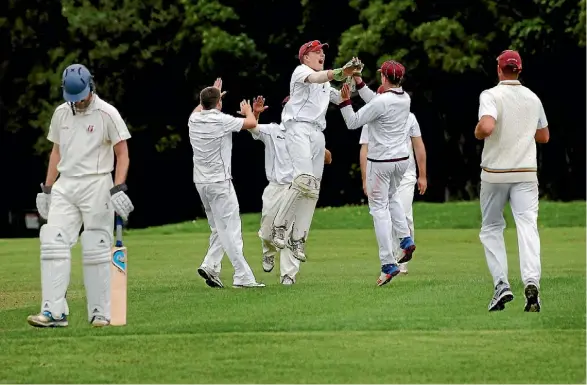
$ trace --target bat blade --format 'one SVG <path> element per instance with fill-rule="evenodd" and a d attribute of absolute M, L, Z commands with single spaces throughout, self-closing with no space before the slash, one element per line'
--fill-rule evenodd
<path fill-rule="evenodd" d="M 111 276 L 111 320 L 110 324 L 114 326 L 121 326 L 126 325 L 127 301 L 127 270 L 128 256 L 126 246 L 114 247 L 112 251 Z"/>

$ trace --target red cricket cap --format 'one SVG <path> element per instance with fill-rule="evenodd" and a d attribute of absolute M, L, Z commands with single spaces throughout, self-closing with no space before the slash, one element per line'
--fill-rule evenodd
<path fill-rule="evenodd" d="M 318 51 L 322 49 L 323 47 L 328 48 L 328 43 L 322 43 L 318 40 L 314 40 L 303 44 L 300 48 L 298 57 L 301 63 L 303 59 L 303 56 L 310 52 Z"/>
<path fill-rule="evenodd" d="M 289 94 L 282 102 L 282 107 L 286 105 L 285 104 L 289 101 L 290 97 Z"/>
<path fill-rule="evenodd" d="M 389 60 L 384 62 L 378 72 L 380 72 L 388 78 L 392 80 L 399 80 L 403 78 L 405 74 L 405 67 L 398 62 L 393 60 Z"/>
<path fill-rule="evenodd" d="M 518 52 L 513 50 L 504 50 L 497 58 L 498 65 L 502 70 L 507 67 L 512 67 L 515 73 L 522 69 L 522 61 L 520 56 Z"/>
<path fill-rule="evenodd" d="M 382 85 L 380 85 L 377 90 L 378 95 L 379 94 L 384 92 L 384 86 Z"/>

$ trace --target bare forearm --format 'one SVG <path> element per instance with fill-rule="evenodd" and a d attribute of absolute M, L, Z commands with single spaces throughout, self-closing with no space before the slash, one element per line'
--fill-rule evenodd
<path fill-rule="evenodd" d="M 129 157 L 127 152 L 121 156 L 117 156 L 117 159 L 115 173 L 115 179 L 114 184 L 116 185 L 125 184 L 127 176 L 129 167 Z"/>
<path fill-rule="evenodd" d="M 419 173 L 420 176 L 425 178 L 427 177 L 426 160 L 426 153 L 423 149 L 423 151 L 416 152 L 415 157 L 416 155 L 416 160 Z"/>
<path fill-rule="evenodd" d="M 58 148 L 54 146 L 52 151 L 50 155 L 48 168 L 45 182 L 45 186 L 52 186 L 55 182 L 58 176 L 57 166 L 60 161 L 60 152 Z"/>
<path fill-rule="evenodd" d="M 312 83 L 316 83 L 321 84 L 333 80 L 333 71 L 331 70 L 324 70 L 322 71 L 318 71 L 309 75 L 306 79 L 306 82 Z"/>
<path fill-rule="evenodd" d="M 362 181 L 364 184 L 366 180 L 367 154 L 367 147 L 366 145 L 362 145 L 360 152 L 360 165 Z"/>

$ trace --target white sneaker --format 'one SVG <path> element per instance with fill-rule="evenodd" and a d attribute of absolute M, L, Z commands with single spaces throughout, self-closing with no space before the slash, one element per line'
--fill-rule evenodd
<path fill-rule="evenodd" d="M 407 275 L 408 273 L 408 262 L 399 264 L 400 272 L 400 274 L 404 274 Z"/>
<path fill-rule="evenodd" d="M 276 248 L 280 249 L 284 249 L 286 246 L 286 228 L 284 227 L 273 227 L 272 232 L 272 243 Z"/>
<path fill-rule="evenodd" d="M 262 266 L 264 271 L 266 272 L 270 272 L 273 270 L 275 261 L 275 257 L 273 256 L 264 256 L 262 262 Z"/>
<path fill-rule="evenodd" d="M 200 266 L 197 271 L 199 275 L 203 278 L 204 278 L 205 282 L 208 286 L 213 287 L 223 288 L 224 286 L 219 277 L 216 273 L 209 268 L 205 266 Z"/>
<path fill-rule="evenodd" d="M 104 317 L 105 316 L 98 315 L 96 316 L 94 316 L 91 321 L 91 326 L 94 327 L 104 327 L 109 325 L 110 323 L 111 322 Z"/>
<path fill-rule="evenodd" d="M 289 286 L 289 285 L 293 285 L 295 283 L 295 279 L 289 276 L 289 275 L 285 275 L 281 277 L 281 284 Z"/>
<path fill-rule="evenodd" d="M 299 239 L 301 240 L 291 241 L 291 249 L 293 257 L 297 259 L 302 262 L 306 262 L 307 259 L 305 254 L 305 250 L 304 243 L 303 239 Z"/>
<path fill-rule="evenodd" d="M 265 284 L 257 282 L 251 282 L 253 283 L 239 284 L 233 284 L 233 287 L 236 288 L 260 288 L 265 287 Z"/>
<path fill-rule="evenodd" d="M 31 326 L 38 327 L 68 327 L 68 322 L 67 317 L 64 313 L 61 318 L 54 318 L 50 312 L 46 311 L 35 315 L 31 315 L 27 317 L 27 321 Z"/>

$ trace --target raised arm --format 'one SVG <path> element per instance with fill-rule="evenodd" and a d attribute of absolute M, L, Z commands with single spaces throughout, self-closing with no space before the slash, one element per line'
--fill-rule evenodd
<path fill-rule="evenodd" d="M 372 91 L 369 87 L 366 86 L 366 84 L 360 76 L 354 76 L 354 80 L 356 84 L 356 88 L 360 97 L 362 98 L 365 103 L 369 103 L 376 95 L 376 92 Z"/>
<path fill-rule="evenodd" d="M 344 101 L 338 105 L 348 129 L 356 129 L 378 118 L 383 113 L 382 106 L 377 101 L 365 104 L 361 109 L 355 113 L 350 102 L 350 92 L 348 84 L 344 84 L 341 90 L 341 97 Z"/>

